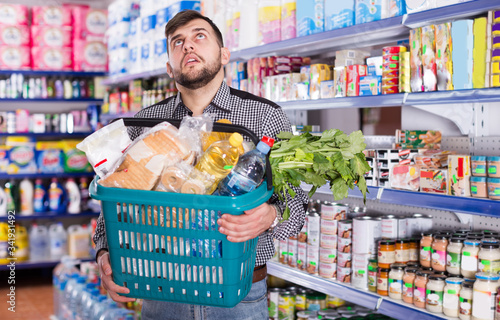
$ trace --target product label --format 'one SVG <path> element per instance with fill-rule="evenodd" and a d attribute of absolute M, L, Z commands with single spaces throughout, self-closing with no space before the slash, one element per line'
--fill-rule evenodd
<path fill-rule="evenodd" d="M 491 174 L 496 174 L 497 172 L 497 167 L 493 165 L 490 162 L 488 169 L 488 173 Z"/>
<path fill-rule="evenodd" d="M 395 263 L 395 251 L 380 251 L 379 249 L 378 258 L 378 262 L 381 263 L 386 264 L 390 264 Z"/>
<path fill-rule="evenodd" d="M 444 292 L 443 291 L 427 290 L 426 291 L 426 303 L 427 305 L 436 306 L 442 306 L 443 302 L 443 296 Z"/>
<path fill-rule="evenodd" d="M 49 195 L 49 207 L 51 211 L 55 211 L 59 210 L 60 201 L 62 196 L 63 192 L 60 188 L 54 188 L 50 190 Z"/>
<path fill-rule="evenodd" d="M 231 177 L 227 185 L 231 188 L 239 189 L 247 193 L 251 191 L 255 188 L 257 184 L 252 180 L 240 174 L 234 173 L 235 174 L 231 174 Z"/>
<path fill-rule="evenodd" d="M 422 249 L 420 251 L 420 260 L 423 261 L 431 261 L 431 247 L 429 246 L 425 246 L 427 247 L 422 247 Z"/>
<path fill-rule="evenodd" d="M 326 220 L 322 219 L 321 222 L 321 233 L 327 235 L 336 235 L 338 231 L 337 229 L 338 223 L 338 221 L 336 220 Z"/>
<path fill-rule="evenodd" d="M 290 317 L 290 309 L 294 310 L 293 309 L 293 305 L 292 298 L 291 296 L 281 296 L 280 294 L 278 302 L 278 318 L 281 319 L 294 319 Z"/>
<path fill-rule="evenodd" d="M 461 263 L 461 255 L 460 253 L 456 253 L 448 252 L 447 256 L 446 265 L 453 268 L 459 268 Z"/>
<path fill-rule="evenodd" d="M 472 169 L 473 173 L 478 174 L 485 174 L 486 172 L 486 166 L 484 165 L 476 165 L 475 168 L 473 164 Z"/>
<path fill-rule="evenodd" d="M 297 294 L 295 298 L 295 310 L 306 310 L 306 296 L 303 294 Z"/>
<path fill-rule="evenodd" d="M 396 262 L 398 262 L 405 263 L 409 261 L 410 250 L 401 250 L 396 249 L 395 252 L 395 256 Z"/>
<path fill-rule="evenodd" d="M 378 277 L 377 282 L 377 290 L 380 291 L 387 292 L 388 290 L 388 280 L 389 279 L 385 278 Z"/>
<path fill-rule="evenodd" d="M 414 287 L 412 283 L 404 283 L 403 288 L 403 296 L 409 298 L 413 298 L 413 295 Z"/>
<path fill-rule="evenodd" d="M 434 251 L 432 254 L 432 263 L 433 267 L 438 266 L 442 266 L 442 267 L 446 266 L 446 251 Z"/>
<path fill-rule="evenodd" d="M 459 313 L 463 315 L 472 315 L 471 311 L 472 309 L 472 299 L 466 299 L 462 297 L 460 297 L 459 300 Z"/>
<path fill-rule="evenodd" d="M 85 22 L 86 27 L 89 31 L 89 32 L 93 34 L 100 35 L 100 34 L 104 35 L 107 25 L 107 17 L 104 11 L 95 11 L 91 11 L 87 16 Z"/>
<path fill-rule="evenodd" d="M 377 272 L 369 271 L 368 274 L 368 286 L 371 287 L 376 287 L 377 285 Z"/>
<path fill-rule="evenodd" d="M 479 319 L 494 319 L 496 306 L 496 293 L 475 290 L 473 291 L 472 308 L 472 316 Z"/>
<path fill-rule="evenodd" d="M 463 270 L 470 271 L 476 271 L 477 269 L 478 263 L 478 259 L 477 255 L 473 255 L 469 252 L 465 251 L 462 255 L 461 267 Z"/>
<path fill-rule="evenodd" d="M 455 290 L 447 290 L 444 295 L 443 300 L 443 307 L 447 309 L 458 310 L 459 308 L 459 295 L 457 291 Z"/>
<path fill-rule="evenodd" d="M 410 249 L 409 252 L 409 261 L 417 261 L 419 260 L 418 249 Z"/>
<path fill-rule="evenodd" d="M 16 46 L 20 46 L 22 42 L 23 37 L 22 36 L 20 29 L 15 27 L 6 27 L 1 34 L 2 40 L 5 44 Z"/>
<path fill-rule="evenodd" d="M 414 301 L 425 303 L 426 301 L 426 292 L 425 287 L 415 287 L 414 290 Z"/>
<path fill-rule="evenodd" d="M 307 244 L 305 243 L 299 242 L 297 246 L 297 266 L 300 270 L 304 270 L 306 269 L 307 251 Z"/>
<path fill-rule="evenodd" d="M 320 217 L 318 216 L 309 216 L 308 219 L 307 238 L 307 242 L 310 246 L 311 245 L 319 246 L 320 242 Z"/>
<path fill-rule="evenodd" d="M 389 292 L 393 294 L 400 295 L 402 294 L 403 290 L 403 281 L 401 280 L 393 279 L 389 279 L 388 284 L 389 282 Z"/>
<path fill-rule="evenodd" d="M 492 260 L 482 259 L 478 259 L 478 272 L 491 272 L 497 274 L 500 270 L 500 260 Z"/>

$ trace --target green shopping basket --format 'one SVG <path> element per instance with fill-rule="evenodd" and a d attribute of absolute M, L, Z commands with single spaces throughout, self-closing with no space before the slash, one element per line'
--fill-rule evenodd
<path fill-rule="evenodd" d="M 135 190 L 104 187 L 98 184 L 98 176 L 92 181 L 89 188 L 90 196 L 101 201 L 102 211 L 104 218 L 114 282 L 130 289 L 129 297 L 223 307 L 232 307 L 239 303 L 248 293 L 252 285 L 253 273 L 258 238 L 239 243 L 230 242 L 218 230 L 217 219 L 224 213 L 239 215 L 267 201 L 273 193 L 271 169 L 267 158 L 266 179 L 258 188 L 249 193 L 233 197 L 184 194 L 154 191 Z M 214 123 L 213 131 L 228 132 L 238 132 L 247 136 L 256 144 L 259 140 L 252 131 L 240 126 Z M 163 121 L 168 121 L 178 127 L 180 120 L 122 118 L 127 126 L 151 127 Z"/>

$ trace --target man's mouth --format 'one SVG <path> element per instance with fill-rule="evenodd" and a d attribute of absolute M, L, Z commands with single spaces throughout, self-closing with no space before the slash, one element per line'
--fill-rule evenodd
<path fill-rule="evenodd" d="M 185 60 L 185 65 L 188 66 L 199 62 L 200 61 L 196 58 L 192 56 L 191 56 Z"/>

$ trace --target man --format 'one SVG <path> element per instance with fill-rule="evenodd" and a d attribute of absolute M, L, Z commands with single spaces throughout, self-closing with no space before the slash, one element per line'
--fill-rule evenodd
<path fill-rule="evenodd" d="M 188 10 L 177 14 L 166 26 L 167 47 L 169 58 L 167 65 L 167 74 L 176 81 L 179 94 L 138 112 L 136 117 L 151 118 L 170 118 L 181 119 L 185 116 L 196 116 L 206 113 L 212 114 L 215 119 L 229 119 L 232 123 L 247 127 L 259 137 L 266 136 L 275 137 L 279 132 L 292 130 L 286 116 L 279 106 L 272 102 L 229 87 L 225 83 L 223 66 L 229 62 L 231 52 L 224 47 L 221 33 L 212 21 L 195 11 Z M 275 194 L 265 203 L 239 216 L 224 214 L 218 221 L 220 232 L 226 235 L 228 240 L 234 242 L 242 242 L 259 236 L 252 287 L 248 295 L 235 308 L 223 308 L 199 306 L 169 302 L 144 300 L 142 314 L 143 319 L 215 319 L 219 320 L 230 319 L 253 320 L 268 319 L 266 275 L 266 262 L 273 256 L 274 250 L 273 238 L 284 239 L 299 233 L 303 225 L 308 198 L 302 190 L 294 187 L 297 194 L 293 199 L 289 197 L 288 204 L 291 210 L 290 219 L 281 221 L 284 205 Z M 119 295 L 130 291 L 113 283 L 102 214 L 100 215 L 94 238 L 98 250 L 97 259 L 103 285 L 115 301 L 126 302 L 135 300 Z M 131 138 L 135 139 L 141 132 L 131 132 Z"/>

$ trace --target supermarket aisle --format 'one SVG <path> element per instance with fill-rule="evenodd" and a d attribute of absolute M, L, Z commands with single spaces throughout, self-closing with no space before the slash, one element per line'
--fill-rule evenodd
<path fill-rule="evenodd" d="M 14 313 L 7 310 L 8 306 L 6 298 L 10 287 L 7 282 L 8 276 L 7 272 L 1 272 L 0 277 L 1 281 L 0 286 L 0 297 L 2 297 L 0 313 L 0 319 L 48 320 L 53 313 L 53 295 L 51 279 L 51 270 L 18 270 L 16 273 L 16 289 L 15 293 L 16 299 L 16 312 Z"/>

